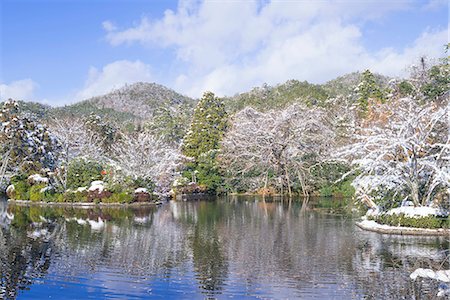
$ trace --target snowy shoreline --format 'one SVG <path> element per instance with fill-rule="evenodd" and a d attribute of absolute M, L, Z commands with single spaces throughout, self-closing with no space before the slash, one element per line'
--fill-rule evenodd
<path fill-rule="evenodd" d="M 423 236 L 430 235 L 437 236 L 450 235 L 450 229 L 439 228 L 439 229 L 416 228 L 410 227 L 392 226 L 380 224 L 372 220 L 363 220 L 359 222 L 356 222 L 356 226 L 360 229 L 379 233 L 383 234 L 406 235 L 412 235 Z"/>
<path fill-rule="evenodd" d="M 27 200 L 19 200 L 7 199 L 8 203 L 12 203 L 14 204 L 26 206 L 30 205 L 45 206 L 68 206 L 86 208 L 94 207 L 98 206 L 109 207 L 127 207 L 132 206 L 130 207 L 137 206 L 154 206 L 162 204 L 160 201 L 156 202 L 145 202 L 123 203 L 109 203 L 77 202 L 47 202 L 39 201 L 39 202 Z"/>

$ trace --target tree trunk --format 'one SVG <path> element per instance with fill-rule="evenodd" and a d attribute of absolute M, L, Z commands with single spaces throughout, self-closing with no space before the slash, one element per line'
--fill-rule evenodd
<path fill-rule="evenodd" d="M 301 185 L 302 191 L 304 197 L 307 198 L 309 197 L 308 193 L 306 189 L 306 185 L 304 179 L 301 175 L 299 171 L 297 169 L 297 174 L 299 181 Z"/>
<path fill-rule="evenodd" d="M 287 169 L 285 169 L 285 173 L 287 184 L 289 197 L 292 198 L 292 192 L 290 184 L 290 179 Z"/>
<path fill-rule="evenodd" d="M 413 202 L 415 206 L 420 206 L 419 185 L 418 175 L 417 168 L 417 160 L 415 152 L 415 149 L 413 149 L 413 153 L 411 163 L 411 171 L 410 175 L 411 181 L 411 195 Z"/>
<path fill-rule="evenodd" d="M 9 159 L 10 151 L 7 151 L 2 161 L 2 164 L 0 168 L 0 186 L 3 182 L 3 181 L 6 176 L 6 172 L 9 161 Z"/>

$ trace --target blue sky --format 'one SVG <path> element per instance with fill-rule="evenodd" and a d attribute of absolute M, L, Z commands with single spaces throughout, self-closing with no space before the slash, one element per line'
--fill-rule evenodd
<path fill-rule="evenodd" d="M 180 1 L 70 0 L 50 1 L 2 0 L 1 5 L 0 99 L 11 97 L 61 105 L 104 93 L 128 83 L 147 81 L 160 83 L 188 95 L 196 97 L 206 90 L 211 90 L 220 95 L 231 95 L 265 83 L 276 84 L 292 79 L 321 83 L 346 73 L 367 68 L 390 76 L 402 76 L 406 74 L 406 67 L 422 55 L 433 57 L 443 56 L 443 46 L 448 40 L 448 21 L 449 9 L 447 0 L 349 1 L 330 0 L 316 1 L 205 1 L 188 0 Z"/>

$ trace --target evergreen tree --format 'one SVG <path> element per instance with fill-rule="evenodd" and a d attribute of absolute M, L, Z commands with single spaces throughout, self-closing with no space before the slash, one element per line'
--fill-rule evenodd
<path fill-rule="evenodd" d="M 368 110 L 369 100 L 370 99 L 384 100 L 384 96 L 381 89 L 377 83 L 374 75 L 369 70 L 365 70 L 362 74 L 361 80 L 356 89 L 358 97 L 357 102 L 359 107 L 362 112 L 366 112 Z"/>
<path fill-rule="evenodd" d="M 111 122 L 105 121 L 98 115 L 91 113 L 85 121 L 85 126 L 86 124 L 87 129 L 97 136 L 98 139 L 102 141 L 102 145 L 103 149 L 106 153 L 111 153 L 113 145 L 120 137 L 118 130 Z"/>
<path fill-rule="evenodd" d="M 198 159 L 200 155 L 209 151 L 219 148 L 219 144 L 226 128 L 227 122 L 227 114 L 223 102 L 211 92 L 205 92 L 195 109 L 193 119 L 189 130 L 185 137 L 182 148 L 183 154 L 194 159 Z"/>
<path fill-rule="evenodd" d="M 153 115 L 153 119 L 147 126 L 150 131 L 157 136 L 162 139 L 166 142 L 174 144 L 179 145 L 186 133 L 190 125 L 190 122 L 192 115 L 193 108 L 186 104 L 182 104 L 177 107 L 171 106 L 170 102 L 166 102 L 164 105 L 156 109 Z"/>
<path fill-rule="evenodd" d="M 34 172 L 38 172 L 43 168 L 52 170 L 56 167 L 57 155 L 59 153 L 60 147 L 56 139 L 50 133 L 46 127 L 36 122 L 29 116 L 21 114 L 17 102 L 8 99 L 4 104 L 0 114 L 0 157 L 3 159 L 0 167 L 0 181 L 2 181 L 5 173 L 9 171 L 15 173 L 19 171 L 27 173 Z"/>
<path fill-rule="evenodd" d="M 187 164 L 184 176 L 189 179 L 194 178 L 198 178 L 198 183 L 206 187 L 209 192 L 217 192 L 222 184 L 222 178 L 219 172 L 217 161 L 217 152 L 221 140 L 227 126 L 227 114 L 223 102 L 211 92 L 206 92 L 201 99 L 195 109 L 192 123 L 189 130 L 184 139 L 182 150 L 183 154 L 194 159 L 193 161 Z"/>

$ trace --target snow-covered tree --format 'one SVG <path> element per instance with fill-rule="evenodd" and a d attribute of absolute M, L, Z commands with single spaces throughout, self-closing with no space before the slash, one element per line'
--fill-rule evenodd
<path fill-rule="evenodd" d="M 299 105 L 293 105 L 281 111 L 270 111 L 266 113 L 259 112 L 251 108 L 246 108 L 235 115 L 231 129 L 226 134 L 222 143 L 222 154 L 220 158 L 222 166 L 230 180 L 247 181 L 248 189 L 257 189 L 269 185 L 278 187 L 280 192 L 292 193 L 292 186 L 294 182 L 299 184 L 303 193 L 307 193 L 307 181 L 311 166 L 320 161 L 330 148 L 334 135 L 325 111 L 318 109 L 308 109 Z"/>
<path fill-rule="evenodd" d="M 175 178 L 178 174 L 178 169 L 180 166 L 182 156 L 179 150 L 148 132 L 144 131 L 133 135 L 127 135 L 123 134 L 120 142 L 115 145 L 114 150 L 114 162 L 122 171 L 126 175 L 136 179 L 140 177 L 150 179 L 156 184 L 157 192 L 164 195 L 168 193 Z"/>
<path fill-rule="evenodd" d="M 104 152 L 108 153 L 112 152 L 114 143 L 121 138 L 120 137 L 119 130 L 112 123 L 105 120 L 100 116 L 92 113 L 84 120 L 84 125 L 90 132 L 97 139 L 101 141 Z"/>
<path fill-rule="evenodd" d="M 103 148 L 103 141 L 97 134 L 88 129 L 84 122 L 80 119 L 74 118 L 54 118 L 48 125 L 51 132 L 58 140 L 61 147 L 61 152 L 58 171 L 56 174 L 58 180 L 65 190 L 67 186 L 67 173 L 69 164 L 75 159 L 81 158 L 93 161 L 102 161 L 106 160 Z"/>
<path fill-rule="evenodd" d="M 167 142 L 175 145 L 179 145 L 188 130 L 191 120 L 193 108 L 187 104 L 183 104 L 176 106 L 170 104 L 172 103 L 168 102 L 163 106 L 156 109 L 153 114 L 153 117 L 146 127 L 155 135 L 163 139 Z"/>
<path fill-rule="evenodd" d="M 417 206 L 431 205 L 438 195 L 448 198 L 450 183 L 449 106 L 440 107 L 433 104 L 421 106 L 411 99 L 403 97 L 388 105 L 379 105 L 373 109 L 375 113 L 372 119 L 366 121 L 354 137 L 356 141 L 339 152 L 338 156 L 350 159 L 360 172 L 353 183 L 359 197 L 374 207 L 379 200 L 388 198 L 385 205 L 391 206 L 403 200 L 409 199 Z"/>
<path fill-rule="evenodd" d="M 3 180 L 7 171 L 11 171 L 13 174 L 19 171 L 30 172 L 38 172 L 44 169 L 55 169 L 57 158 L 59 151 L 59 146 L 56 139 L 45 126 L 37 122 L 30 116 L 21 114 L 17 102 L 8 99 L 4 104 L 0 114 L 0 155 L 2 159 L 2 164 L 0 167 L 0 184 Z"/>

